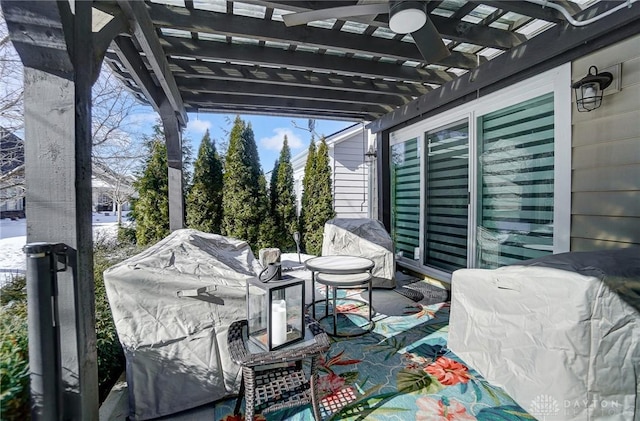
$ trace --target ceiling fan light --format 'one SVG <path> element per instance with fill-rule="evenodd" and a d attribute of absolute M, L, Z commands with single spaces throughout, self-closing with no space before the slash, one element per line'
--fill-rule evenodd
<path fill-rule="evenodd" d="M 390 8 L 389 26 L 392 31 L 398 34 L 406 34 L 419 30 L 426 22 L 426 2 L 420 1 L 398 1 L 396 2 L 392 2 Z"/>

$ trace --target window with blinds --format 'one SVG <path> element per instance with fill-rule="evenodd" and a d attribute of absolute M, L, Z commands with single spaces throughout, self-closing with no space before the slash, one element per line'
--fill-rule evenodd
<path fill-rule="evenodd" d="M 467 121 L 426 133 L 426 152 L 425 217 L 424 265 L 451 272 L 457 269 L 467 267 L 468 200 L 469 184 L 468 126 Z"/>
<path fill-rule="evenodd" d="M 545 95 L 483 116 L 478 119 L 478 188 L 477 267 L 493 268 L 552 253 L 553 247 L 554 175 L 554 108 L 553 93 Z"/>
<path fill-rule="evenodd" d="M 419 259 L 420 207 L 420 156 L 418 139 L 414 138 L 405 142 L 396 144 L 391 146 L 391 161 L 390 165 L 391 187 L 391 213 L 392 237 L 394 241 L 396 252 L 407 259 Z"/>

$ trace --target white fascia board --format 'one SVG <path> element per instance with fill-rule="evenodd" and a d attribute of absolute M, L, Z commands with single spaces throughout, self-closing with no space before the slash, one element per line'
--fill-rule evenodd
<path fill-rule="evenodd" d="M 331 147 L 348 139 L 355 135 L 360 133 L 364 130 L 368 131 L 363 124 L 357 123 L 352 126 L 344 129 L 324 138 L 328 146 Z"/>

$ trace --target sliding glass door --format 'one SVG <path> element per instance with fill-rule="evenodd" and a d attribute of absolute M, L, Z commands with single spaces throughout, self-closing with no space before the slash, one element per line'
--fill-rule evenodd
<path fill-rule="evenodd" d="M 469 124 L 465 121 L 425 133 L 426 150 L 425 165 L 426 170 L 424 195 L 425 199 L 424 248 L 423 264 L 427 266 L 448 272 L 467 267 L 467 245 L 469 190 Z"/>
<path fill-rule="evenodd" d="M 418 138 L 414 138 L 407 141 L 400 143 L 391 146 L 390 176 L 391 180 L 391 213 L 392 237 L 394 241 L 396 253 L 400 256 L 413 260 L 419 258 L 420 208 L 420 184 L 421 180 L 419 144 Z"/>
<path fill-rule="evenodd" d="M 493 268 L 548 254 L 553 250 L 554 184 L 554 107 L 553 92 L 540 97 L 478 117 L 478 151 L 477 256 L 477 267 Z"/>
<path fill-rule="evenodd" d="M 390 145 L 391 232 L 401 264 L 440 279 L 446 279 L 455 270 L 468 267 L 495 268 L 569 250 L 571 222 L 571 66 L 567 64 L 389 133 Z"/>

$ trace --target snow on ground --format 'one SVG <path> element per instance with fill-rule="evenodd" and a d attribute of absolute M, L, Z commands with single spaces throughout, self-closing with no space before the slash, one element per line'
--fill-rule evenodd
<path fill-rule="evenodd" d="M 0 219 L 0 286 L 17 274 L 21 274 L 25 273 L 26 267 L 26 258 L 22 249 L 26 243 L 26 219 L 13 220 L 7 219 Z M 100 213 L 93 213 L 93 225 L 94 241 L 103 239 L 106 240 L 114 238 L 117 234 L 117 215 L 113 212 L 104 212 Z M 123 220 L 126 220 L 125 216 L 129 212 L 123 212 Z"/>

